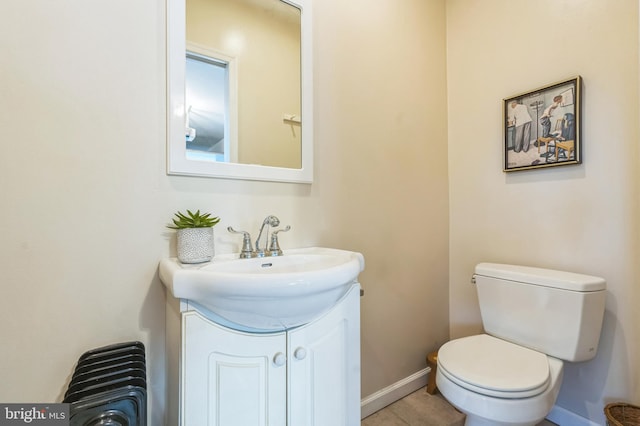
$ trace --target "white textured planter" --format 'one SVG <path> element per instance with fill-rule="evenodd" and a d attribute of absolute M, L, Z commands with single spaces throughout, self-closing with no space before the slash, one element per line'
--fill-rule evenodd
<path fill-rule="evenodd" d="M 213 227 L 206 228 L 186 228 L 177 230 L 177 255 L 180 262 L 189 264 L 206 262 L 211 260 L 214 255 L 214 250 Z"/>

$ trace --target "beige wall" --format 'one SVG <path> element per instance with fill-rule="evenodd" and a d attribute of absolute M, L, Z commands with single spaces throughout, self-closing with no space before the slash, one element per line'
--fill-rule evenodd
<path fill-rule="evenodd" d="M 156 274 L 158 259 L 173 253 L 173 233 L 164 228 L 175 210 L 189 208 L 210 209 L 223 218 L 216 232 L 217 252 L 239 250 L 240 239 L 223 231 L 229 225 L 255 232 L 264 216 L 273 213 L 293 229 L 281 238 L 282 247 L 321 245 L 361 251 L 368 262 L 361 279 L 366 292 L 362 302 L 363 395 L 370 394 L 425 367 L 424 355 L 448 338 L 448 261 L 445 43 L 444 1 L 351 1 L 325 0 L 315 2 L 315 71 L 316 173 L 314 185 L 303 185 L 165 176 L 165 14 L 162 0 L 116 1 L 98 7 L 83 0 L 66 0 L 63 5 L 44 0 L 0 3 L 0 185 L 2 189 L 0 264 L 2 272 L 0 306 L 0 402 L 60 401 L 78 356 L 92 347 L 135 338 L 147 344 L 153 425 L 161 424 L 165 403 L 165 291 Z"/>
<path fill-rule="evenodd" d="M 157 260 L 168 253 L 168 234 L 163 227 L 171 211 L 186 204 L 190 194 L 172 189 L 173 182 L 164 176 L 164 64 L 164 7 L 159 1 L 117 1 L 106 5 L 71 0 L 60 3 L 36 0 L 25 2 L 1 2 L 0 7 L 0 189 L 2 207 L 0 211 L 0 271 L 0 402 L 60 402 L 78 356 L 87 349 L 119 341 L 138 339 L 147 344 L 151 402 L 156 408 L 164 405 L 164 292 L 156 277 Z"/>
<path fill-rule="evenodd" d="M 361 251 L 366 258 L 366 269 L 360 278 L 366 292 L 362 301 L 362 395 L 367 396 L 426 367 L 425 356 L 448 339 L 448 257 L 447 149 L 446 144 L 445 14 L 444 1 L 331 1 L 314 2 L 315 24 L 315 81 L 316 165 L 318 169 L 312 191 L 319 210 L 318 220 L 312 226 L 316 229 L 319 244 Z"/>
<path fill-rule="evenodd" d="M 450 317 L 452 338 L 481 330 L 475 289 L 468 283 L 475 264 L 480 261 L 508 262 L 561 269 L 602 276 L 608 281 L 607 307 L 598 355 L 593 361 L 566 366 L 564 383 L 557 404 L 603 425 L 603 403 L 619 399 L 638 402 L 640 395 L 639 383 L 640 335 L 636 310 L 639 305 L 638 192 L 638 2 L 634 0 L 607 2 L 594 0 L 577 2 L 550 0 L 528 1 L 490 0 L 486 1 L 448 0 L 447 5 L 449 124 L 450 229 Z M 584 78 L 583 123 L 584 164 L 580 165 L 505 174 L 501 168 L 502 112 L 501 99 L 580 74 Z"/>

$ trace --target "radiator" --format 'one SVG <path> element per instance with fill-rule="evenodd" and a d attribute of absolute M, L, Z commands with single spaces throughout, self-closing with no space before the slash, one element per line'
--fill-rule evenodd
<path fill-rule="evenodd" d="M 140 342 L 125 342 L 93 349 L 86 352 L 79 358 L 63 402 L 70 404 L 70 426 L 110 425 L 117 426 L 146 426 L 147 396 L 145 346 Z"/>

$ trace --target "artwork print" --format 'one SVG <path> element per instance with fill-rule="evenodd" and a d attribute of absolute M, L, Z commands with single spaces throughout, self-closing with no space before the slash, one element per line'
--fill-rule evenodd
<path fill-rule="evenodd" d="M 513 171 L 581 163 L 580 124 L 580 94 L 581 80 L 579 76 L 572 79 L 553 84 L 530 92 L 504 99 L 503 109 L 504 115 L 504 171 Z"/>

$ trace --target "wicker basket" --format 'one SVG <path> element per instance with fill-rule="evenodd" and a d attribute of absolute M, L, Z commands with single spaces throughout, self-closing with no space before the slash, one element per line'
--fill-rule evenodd
<path fill-rule="evenodd" d="M 609 426 L 640 426 L 640 407 L 624 403 L 613 403 L 606 405 L 604 412 Z"/>

